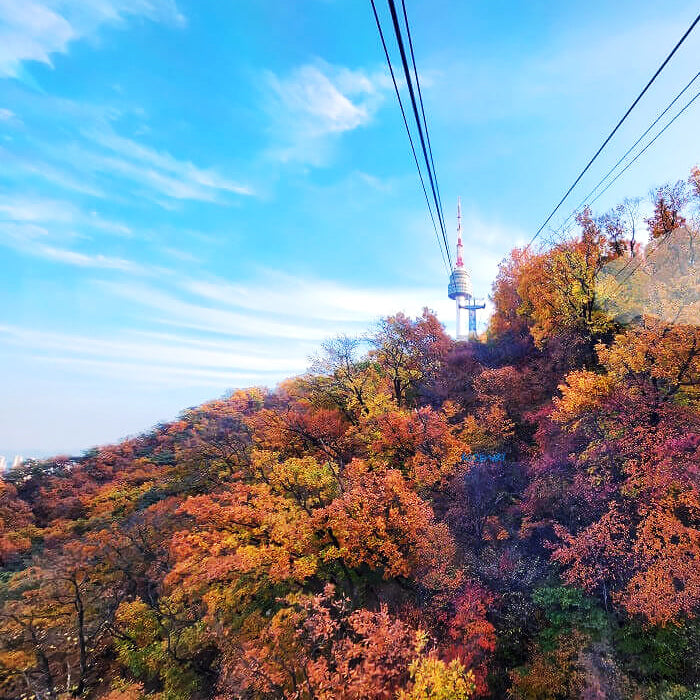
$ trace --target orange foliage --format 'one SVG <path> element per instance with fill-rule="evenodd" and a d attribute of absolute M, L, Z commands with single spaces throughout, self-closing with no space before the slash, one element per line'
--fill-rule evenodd
<path fill-rule="evenodd" d="M 17 497 L 17 489 L 11 484 L 7 483 L 0 478 L 0 565 L 8 562 L 17 554 L 27 550 L 31 545 L 31 536 L 34 517 L 28 505 L 22 500 Z"/>
<path fill-rule="evenodd" d="M 375 613 L 365 610 L 349 611 L 348 601 L 335 599 L 333 586 L 326 586 L 322 594 L 314 596 L 288 596 L 283 607 L 267 623 L 224 656 L 224 670 L 220 685 L 221 699 L 247 690 L 269 696 L 295 698 L 315 697 L 321 700 L 389 700 L 408 677 L 408 667 L 413 654 L 414 632 L 404 623 L 389 615 L 385 607 Z"/>
<path fill-rule="evenodd" d="M 345 491 L 321 512 L 319 521 L 332 533 L 334 545 L 323 554 L 325 560 L 340 558 L 350 567 L 365 567 L 381 571 L 384 578 L 414 578 L 429 587 L 437 588 L 450 585 L 448 574 L 453 562 L 455 548 L 447 526 L 436 522 L 431 507 L 416 494 L 398 470 L 372 471 L 362 461 L 354 460 L 345 473 Z"/>
<path fill-rule="evenodd" d="M 654 211 L 651 217 L 647 219 L 648 228 L 652 239 L 661 238 L 667 235 L 676 229 L 685 225 L 686 219 L 682 216 L 681 211 L 688 201 L 685 183 L 680 181 L 672 185 L 665 185 L 656 191 L 654 199 Z"/>
<path fill-rule="evenodd" d="M 453 474 L 463 455 L 471 451 L 461 434 L 461 425 L 451 425 L 449 407 L 439 412 L 427 406 L 411 411 L 392 410 L 365 423 L 365 435 L 371 439 L 368 445 L 368 463 L 400 470 L 418 487 L 431 487 L 443 486 Z"/>

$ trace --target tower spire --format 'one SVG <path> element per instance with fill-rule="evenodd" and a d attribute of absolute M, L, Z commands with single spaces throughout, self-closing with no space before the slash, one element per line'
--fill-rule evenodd
<path fill-rule="evenodd" d="M 463 255 L 462 232 L 461 202 L 461 197 L 458 197 L 457 214 L 457 253 L 456 268 L 464 268 Z"/>

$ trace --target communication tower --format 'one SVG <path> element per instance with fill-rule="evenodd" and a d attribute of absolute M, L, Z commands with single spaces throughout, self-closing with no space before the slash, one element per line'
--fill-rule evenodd
<path fill-rule="evenodd" d="M 464 265 L 463 253 L 461 207 L 461 199 L 458 199 L 457 212 L 457 259 L 448 284 L 448 297 L 456 302 L 456 340 L 466 340 L 476 337 L 476 311 L 485 308 L 485 304 L 479 303 L 473 298 L 472 284 L 470 271 Z M 468 312 L 468 316 L 464 312 Z"/>

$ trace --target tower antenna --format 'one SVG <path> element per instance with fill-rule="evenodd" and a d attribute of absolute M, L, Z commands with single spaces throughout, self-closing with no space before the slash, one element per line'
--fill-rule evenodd
<path fill-rule="evenodd" d="M 456 267 L 460 268 L 464 267 L 463 256 L 462 229 L 461 201 L 461 197 L 458 197 L 457 214 L 457 256 Z"/>

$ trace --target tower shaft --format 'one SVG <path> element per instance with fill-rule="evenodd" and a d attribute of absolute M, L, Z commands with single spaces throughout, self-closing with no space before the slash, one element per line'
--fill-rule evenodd
<path fill-rule="evenodd" d="M 467 327 L 467 317 L 465 313 L 466 303 L 469 299 L 468 295 L 458 295 L 456 298 L 456 336 L 457 340 L 466 340 L 468 336 Z"/>

